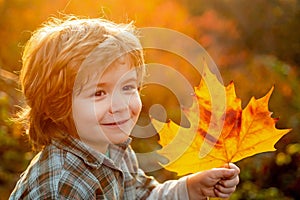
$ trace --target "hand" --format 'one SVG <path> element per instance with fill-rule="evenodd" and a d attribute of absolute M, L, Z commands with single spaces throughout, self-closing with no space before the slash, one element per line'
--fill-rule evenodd
<path fill-rule="evenodd" d="M 239 182 L 239 176 L 240 170 L 235 164 L 231 163 L 221 168 L 214 168 L 210 170 L 205 171 L 196 173 L 188 176 L 187 179 L 187 186 L 190 200 L 198 199 L 207 199 L 207 197 L 214 197 L 227 198 L 235 191 L 236 187 Z"/>

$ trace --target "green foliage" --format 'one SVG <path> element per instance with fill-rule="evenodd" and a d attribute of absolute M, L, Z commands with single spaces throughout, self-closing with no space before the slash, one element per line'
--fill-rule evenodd
<path fill-rule="evenodd" d="M 254 183 L 250 181 L 243 181 L 238 187 L 237 192 L 236 192 L 232 195 L 230 199 L 233 200 L 264 200 L 268 199 L 277 200 L 292 200 L 294 199 L 290 197 L 286 197 L 279 189 L 275 187 L 265 188 L 261 188 L 259 187 Z"/>

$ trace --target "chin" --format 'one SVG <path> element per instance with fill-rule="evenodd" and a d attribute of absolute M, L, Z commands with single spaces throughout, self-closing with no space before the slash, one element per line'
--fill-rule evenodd
<path fill-rule="evenodd" d="M 113 144 L 120 144 L 126 142 L 129 137 L 129 135 L 125 135 L 125 133 L 122 137 L 112 138 L 110 138 L 110 142 Z"/>

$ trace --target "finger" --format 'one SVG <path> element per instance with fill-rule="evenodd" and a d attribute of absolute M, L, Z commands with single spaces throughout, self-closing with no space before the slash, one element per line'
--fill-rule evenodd
<path fill-rule="evenodd" d="M 223 187 L 227 187 L 227 188 L 235 186 L 239 183 L 239 177 L 237 176 L 231 179 L 223 180 L 221 180 L 217 183 L 223 186 Z"/>
<path fill-rule="evenodd" d="M 215 196 L 218 197 L 222 198 L 226 198 L 230 197 L 230 195 L 234 192 L 236 188 L 235 187 L 231 188 L 226 188 L 218 186 L 217 188 L 217 185 L 214 189 Z"/>
<path fill-rule="evenodd" d="M 231 187 L 224 187 L 224 186 L 220 184 L 216 184 L 214 188 L 218 190 L 219 192 L 223 193 L 230 194 L 234 192 L 236 188 L 236 185 L 234 185 Z"/>

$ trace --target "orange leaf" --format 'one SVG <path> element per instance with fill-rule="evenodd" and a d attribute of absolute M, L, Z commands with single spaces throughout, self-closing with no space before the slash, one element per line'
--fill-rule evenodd
<path fill-rule="evenodd" d="M 252 98 L 247 106 L 242 111 L 241 104 L 241 100 L 236 97 L 234 85 L 232 82 L 226 88 L 216 79 L 210 71 L 206 69 L 206 72 L 199 86 L 195 88 L 195 94 L 193 106 L 183 111 L 189 120 L 191 125 L 188 129 L 180 126 L 171 121 L 165 123 L 152 119 L 152 123 L 160 136 L 160 143 L 163 148 L 157 152 L 169 159 L 169 163 L 162 166 L 171 171 L 177 172 L 179 176 L 209 169 L 216 167 L 220 167 L 229 162 L 236 162 L 244 158 L 263 152 L 275 151 L 274 146 L 281 137 L 290 131 L 290 129 L 278 129 L 275 127 L 276 119 L 272 118 L 271 113 L 268 109 L 268 104 L 273 88 L 263 97 L 259 99 Z M 223 100 L 222 97 L 222 93 L 224 93 Z"/>

